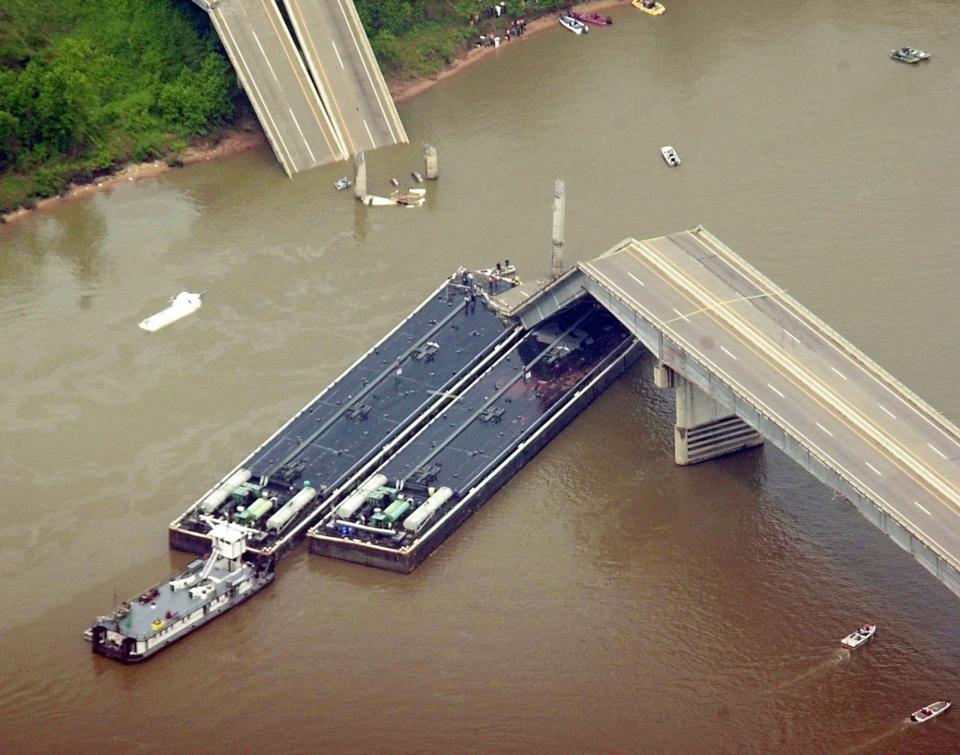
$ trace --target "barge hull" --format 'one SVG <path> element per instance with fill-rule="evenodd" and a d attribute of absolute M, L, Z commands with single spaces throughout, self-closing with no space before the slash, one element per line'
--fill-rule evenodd
<path fill-rule="evenodd" d="M 624 349 L 612 355 L 604 362 L 598 375 L 528 440 L 523 442 L 474 489 L 471 493 L 432 528 L 418 543 L 408 550 L 391 549 L 370 543 L 360 543 L 322 534 L 322 530 L 311 531 L 308 535 L 309 549 L 312 553 L 405 574 L 410 573 L 425 560 L 454 532 L 599 395 L 644 353 L 639 342 L 633 341 Z"/>

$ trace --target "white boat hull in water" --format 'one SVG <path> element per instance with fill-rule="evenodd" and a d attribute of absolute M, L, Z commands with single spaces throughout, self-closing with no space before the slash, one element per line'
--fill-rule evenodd
<path fill-rule="evenodd" d="M 172 298 L 170 306 L 160 312 L 145 319 L 138 324 L 140 328 L 149 332 L 154 332 L 167 326 L 197 311 L 202 305 L 202 294 L 192 293 L 184 291 Z"/>
<path fill-rule="evenodd" d="M 849 648 L 854 649 L 859 647 L 865 643 L 873 637 L 876 631 L 876 625 L 866 625 L 856 631 L 843 638 L 841 644 Z"/>
<path fill-rule="evenodd" d="M 917 723 L 922 723 L 937 717 L 947 711 L 953 704 L 949 701 L 938 701 L 919 710 L 911 715 L 910 720 Z"/>

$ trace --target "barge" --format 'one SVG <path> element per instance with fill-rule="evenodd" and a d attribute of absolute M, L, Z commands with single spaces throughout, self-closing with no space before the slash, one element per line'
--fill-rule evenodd
<path fill-rule="evenodd" d="M 99 617 L 85 635 L 92 643 L 92 652 L 127 663 L 142 662 L 174 642 L 249 598 L 272 582 L 275 576 L 275 559 L 248 559 L 245 554 L 247 530 L 236 525 L 220 523 L 210 527 L 212 551 L 208 558 L 194 560 L 178 575 L 121 604 L 109 615 Z"/>
<path fill-rule="evenodd" d="M 592 301 L 564 310 L 528 332 L 489 369 L 339 503 L 307 534 L 310 552 L 404 573 L 411 572 L 640 355 L 636 339 L 611 315 Z"/>
<path fill-rule="evenodd" d="M 520 335 L 520 328 L 502 321 L 485 303 L 485 297 L 511 288 L 511 282 L 497 276 L 468 273 L 462 269 L 440 286 L 409 316 L 169 525 L 169 543 L 175 549 L 196 553 L 209 551 L 211 526 L 232 521 L 248 529 L 247 548 L 263 557 L 281 556 L 301 542 L 307 528 L 339 497 L 342 488 L 379 462 L 448 403 Z"/>

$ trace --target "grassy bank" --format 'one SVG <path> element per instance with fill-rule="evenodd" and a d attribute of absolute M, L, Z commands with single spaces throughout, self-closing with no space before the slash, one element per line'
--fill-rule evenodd
<path fill-rule="evenodd" d="M 521 17 L 530 18 L 574 4 L 569 0 L 505 0 L 501 17 L 488 15 L 486 11 L 495 4 L 490 0 L 354 0 L 370 39 L 372 46 L 385 75 L 395 81 L 412 80 L 431 76 L 450 64 L 475 42 L 480 35 L 503 34 L 508 27 L 510 19 Z"/>
<path fill-rule="evenodd" d="M 0 7 L 0 213 L 32 202 L 37 198 L 58 195 L 72 182 L 87 183 L 129 161 L 145 161 L 161 156 L 175 156 L 191 139 L 229 122 L 234 113 L 237 90 L 234 76 L 204 12 L 184 0 L 5 0 Z"/>

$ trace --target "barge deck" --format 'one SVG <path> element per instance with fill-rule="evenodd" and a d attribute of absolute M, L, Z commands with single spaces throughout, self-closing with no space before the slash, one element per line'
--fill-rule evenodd
<path fill-rule="evenodd" d="M 307 533 L 310 552 L 406 573 L 413 570 L 567 424 L 639 355 L 636 340 L 609 313 L 591 302 L 561 312 L 530 331 L 455 400 L 381 466 Z"/>
<path fill-rule="evenodd" d="M 236 522 L 251 530 L 247 548 L 263 556 L 281 556 L 301 541 L 306 530 L 338 496 L 342 487 L 379 461 L 457 395 L 494 357 L 521 335 L 519 328 L 500 319 L 485 302 L 485 292 L 498 293 L 511 287 L 506 280 L 484 278 L 485 291 L 474 285 L 473 275 L 460 270 L 427 298 L 416 310 L 169 525 L 169 538 L 172 548 L 201 554 L 210 550 L 209 529 L 219 522 Z"/>

